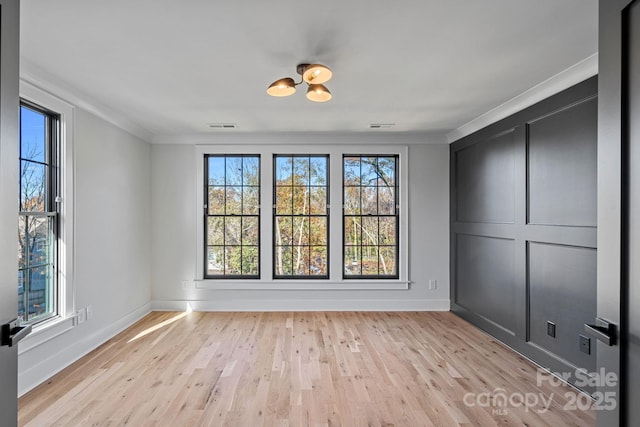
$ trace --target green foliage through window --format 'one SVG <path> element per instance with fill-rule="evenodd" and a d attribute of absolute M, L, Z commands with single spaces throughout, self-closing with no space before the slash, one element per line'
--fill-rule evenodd
<path fill-rule="evenodd" d="M 387 155 L 343 156 L 343 234 L 344 268 L 343 274 L 345 278 L 370 278 L 379 277 L 398 278 L 398 192 L 397 175 L 398 157 Z"/>
<path fill-rule="evenodd" d="M 274 278 L 328 278 L 329 273 L 328 244 L 328 225 L 329 217 L 328 200 L 329 195 L 328 178 L 328 155 L 275 155 L 274 163 Z"/>
<path fill-rule="evenodd" d="M 270 251 L 271 279 L 326 279 L 341 275 L 343 279 L 399 279 L 400 229 L 399 154 L 343 154 L 338 152 L 332 160 L 329 154 L 277 154 L 267 151 L 272 156 L 272 164 L 266 175 L 271 177 L 269 183 L 261 183 L 261 158 L 259 154 L 204 154 L 204 279 L 260 279 L 261 267 L 261 218 L 261 190 L 271 191 L 272 229 L 265 242 Z M 334 195 L 334 203 L 342 202 L 342 223 L 334 221 L 337 229 L 330 230 L 330 167 L 332 163 L 342 170 L 342 182 L 334 184 L 334 190 L 342 193 Z M 332 241 L 339 241 L 338 259 L 334 259 L 334 275 L 330 276 L 330 235 Z"/>
<path fill-rule="evenodd" d="M 206 155 L 205 159 L 206 195 L 207 205 L 205 209 L 206 249 L 205 277 L 258 278 L 260 270 L 260 254 L 259 250 L 260 234 L 260 157 L 256 155 Z"/>

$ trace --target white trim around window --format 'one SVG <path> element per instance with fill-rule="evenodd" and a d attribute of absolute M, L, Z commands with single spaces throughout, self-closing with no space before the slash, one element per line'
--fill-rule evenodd
<path fill-rule="evenodd" d="M 407 146 L 359 145 L 327 145 L 323 146 L 309 145 L 195 145 L 196 182 L 197 187 L 196 196 L 197 215 L 196 264 L 194 287 L 198 289 L 225 290 L 373 290 L 408 289 L 410 281 L 408 275 L 409 264 L 408 259 L 408 150 Z M 273 280 L 273 224 L 272 217 L 273 195 L 273 154 L 329 154 L 330 187 L 329 260 L 330 264 L 329 279 L 296 280 L 292 279 Z M 342 279 L 343 260 L 342 201 L 342 157 L 347 154 L 358 154 L 399 155 L 400 214 L 398 279 Z M 203 207 L 205 203 L 204 196 L 204 158 L 205 154 L 260 154 L 261 160 L 260 279 L 204 279 L 204 222 Z"/>
<path fill-rule="evenodd" d="M 61 173 L 59 193 L 60 201 L 60 224 L 59 235 L 60 243 L 58 267 L 59 276 L 58 283 L 58 315 L 52 318 L 34 325 L 33 332 L 20 343 L 19 353 L 26 351 L 65 332 L 75 325 L 74 251 L 74 176 L 75 165 L 74 146 L 74 125 L 75 109 L 72 105 L 53 95 L 21 79 L 20 84 L 20 98 L 28 101 L 60 115 L 60 163 Z"/>

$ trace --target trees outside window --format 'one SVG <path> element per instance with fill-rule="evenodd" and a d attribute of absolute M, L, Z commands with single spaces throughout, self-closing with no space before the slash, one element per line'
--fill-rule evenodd
<path fill-rule="evenodd" d="M 200 289 L 405 289 L 408 285 L 407 169 L 401 166 L 406 163 L 409 148 L 394 146 L 334 145 L 299 145 L 291 153 L 292 145 L 211 145 L 196 146 L 198 182 L 205 184 L 197 193 L 197 202 L 200 207 L 197 240 L 196 280 Z M 343 208 L 340 216 L 331 215 L 331 206 Z M 270 208 L 271 214 L 265 217 L 260 205 Z"/>
<path fill-rule="evenodd" d="M 223 277 L 228 278 L 259 278 L 260 264 L 260 155 L 205 155 L 206 196 L 205 214 L 206 242 L 205 278 Z"/>
<path fill-rule="evenodd" d="M 18 253 L 19 266 L 18 275 L 18 314 L 25 323 L 36 323 L 58 314 L 58 243 L 59 225 L 58 192 L 60 176 L 59 159 L 59 115 L 23 101 L 20 108 L 20 188 L 19 192 Z"/>
<path fill-rule="evenodd" d="M 274 278 L 329 278 L 328 244 L 329 204 L 329 188 L 328 184 L 329 168 L 329 157 L 325 155 L 274 155 L 274 226 L 274 258 Z"/>
<path fill-rule="evenodd" d="M 397 173 L 398 163 L 398 156 L 382 155 L 349 155 L 343 157 L 343 247 L 344 261 L 343 278 L 398 278 L 398 254 L 399 214 Z"/>

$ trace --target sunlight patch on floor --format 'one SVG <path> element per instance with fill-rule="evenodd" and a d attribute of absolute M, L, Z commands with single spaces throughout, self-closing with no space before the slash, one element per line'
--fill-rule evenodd
<path fill-rule="evenodd" d="M 143 331 L 139 333 L 128 341 L 126 343 L 130 343 L 151 333 L 161 328 L 171 324 L 187 316 L 192 310 L 187 310 L 187 311 L 180 313 L 173 317 L 148 328 Z"/>

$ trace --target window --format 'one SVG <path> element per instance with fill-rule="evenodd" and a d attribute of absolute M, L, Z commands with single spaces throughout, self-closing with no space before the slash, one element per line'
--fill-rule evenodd
<path fill-rule="evenodd" d="M 328 169 L 328 155 L 274 155 L 274 208 L 273 219 L 274 241 L 273 272 L 274 278 L 329 278 L 328 245 L 329 204 Z"/>
<path fill-rule="evenodd" d="M 223 290 L 289 290 L 408 289 L 408 174 L 407 165 L 408 147 L 393 145 L 374 145 L 326 144 L 322 137 L 310 136 L 292 150 L 292 145 L 252 144 L 243 143 L 230 145 L 218 144 L 194 146 L 194 161 L 199 188 L 195 193 L 198 207 L 195 252 L 195 277 L 186 277 L 198 289 Z M 331 215 L 331 206 L 345 206 L 341 215 Z M 247 162 L 253 158 L 253 174 L 247 172 Z"/>
<path fill-rule="evenodd" d="M 21 105 L 20 148 L 16 161 L 19 165 L 19 190 L 17 203 L 19 211 L 17 253 L 18 258 L 19 294 L 16 311 L 23 321 L 33 325 L 34 332 L 24 339 L 21 351 L 40 345 L 52 338 L 69 330 L 76 324 L 73 257 L 74 251 L 73 215 L 74 211 L 74 107 L 65 101 L 21 79 L 20 84 Z"/>
<path fill-rule="evenodd" d="M 58 294 L 59 190 L 60 177 L 59 158 L 60 148 L 59 115 L 33 104 L 22 102 L 20 109 L 20 170 L 18 250 L 19 265 L 18 276 L 18 313 L 25 323 L 35 323 L 57 315 L 58 311 Z"/>
<path fill-rule="evenodd" d="M 343 218 L 344 278 L 398 278 L 398 232 L 399 228 L 397 175 L 398 157 L 386 155 L 351 155 L 343 157 Z"/>
<path fill-rule="evenodd" d="M 205 278 L 259 278 L 260 268 L 260 157 L 256 155 L 205 155 L 206 192 L 205 217 L 206 255 Z"/>

